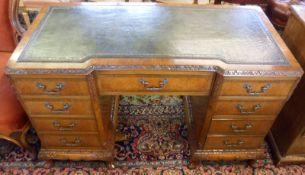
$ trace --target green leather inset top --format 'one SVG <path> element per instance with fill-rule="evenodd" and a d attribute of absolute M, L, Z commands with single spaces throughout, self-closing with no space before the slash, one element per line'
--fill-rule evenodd
<path fill-rule="evenodd" d="M 288 62 L 269 32 L 254 9 L 240 8 L 225 8 L 191 7 L 177 7 L 153 5 L 134 5 L 130 6 L 118 5 L 110 5 L 106 6 L 86 6 L 64 7 L 51 7 L 24 51 L 18 59 L 19 62 L 83 62 L 93 57 L 102 59 L 121 58 L 137 58 L 141 59 L 150 58 L 169 58 L 218 59 L 228 64 L 259 64 L 288 65 Z"/>

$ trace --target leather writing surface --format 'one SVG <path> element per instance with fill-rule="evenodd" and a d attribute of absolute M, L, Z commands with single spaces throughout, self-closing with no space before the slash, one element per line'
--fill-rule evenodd
<path fill-rule="evenodd" d="M 118 58 L 165 58 L 219 59 L 228 64 L 258 64 L 287 65 L 289 64 L 272 37 L 270 33 L 266 28 L 258 15 L 256 10 L 244 8 L 218 8 L 196 7 L 176 7 L 152 5 L 126 6 L 121 5 L 115 6 L 91 6 L 69 7 L 51 7 L 34 35 L 24 51 L 17 61 L 22 62 L 83 62 L 93 57 L 97 57 L 103 59 Z"/>

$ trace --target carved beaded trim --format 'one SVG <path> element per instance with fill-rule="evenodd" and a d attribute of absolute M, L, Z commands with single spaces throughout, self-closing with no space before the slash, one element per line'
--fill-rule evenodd
<path fill-rule="evenodd" d="M 289 76 L 293 77 L 294 76 L 301 77 L 302 75 L 303 74 L 299 71 L 270 71 L 252 70 L 227 70 L 225 71 L 224 71 L 223 75 L 232 76 Z"/>
<path fill-rule="evenodd" d="M 93 65 L 85 69 L 18 69 L 6 68 L 6 73 L 9 74 L 89 74 L 94 71 L 103 70 L 159 70 L 182 71 L 205 71 L 216 72 L 222 75 L 227 76 L 269 76 L 274 77 L 279 76 L 298 77 L 302 77 L 302 72 L 298 71 L 273 71 L 251 70 L 224 70 L 217 66 L 197 65 Z"/>
<path fill-rule="evenodd" d="M 75 150 L 76 151 L 62 150 L 44 150 L 40 152 L 39 157 L 40 158 L 54 159 L 58 157 L 58 156 L 65 155 L 69 156 L 69 154 L 75 154 L 88 155 L 88 157 L 93 158 L 99 160 L 99 159 L 104 160 L 102 159 L 107 159 L 112 156 L 112 152 L 110 151 L 101 151 L 93 152 L 85 151 L 79 150 L 81 151 Z"/>

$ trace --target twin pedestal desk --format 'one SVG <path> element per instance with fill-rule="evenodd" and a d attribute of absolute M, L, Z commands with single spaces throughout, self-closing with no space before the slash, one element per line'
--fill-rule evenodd
<path fill-rule="evenodd" d="M 8 63 L 6 71 L 33 126 L 36 129 L 42 145 L 38 158 L 47 159 L 97 160 L 113 161 L 118 102 L 119 95 L 184 95 L 186 113 L 185 119 L 189 132 L 188 139 L 191 151 L 191 161 L 206 160 L 255 159 L 263 156 L 263 140 L 281 109 L 290 96 L 303 73 L 293 56 L 261 10 L 255 7 L 197 6 L 142 4 L 114 4 L 102 5 L 83 4 L 52 7 L 42 9 L 32 25 L 21 41 Z"/>

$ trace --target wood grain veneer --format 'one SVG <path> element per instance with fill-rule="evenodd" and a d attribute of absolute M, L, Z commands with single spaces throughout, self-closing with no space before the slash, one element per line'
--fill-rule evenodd
<path fill-rule="evenodd" d="M 77 57 L 69 57 L 74 54 L 68 47 L 75 46 L 61 43 L 62 47 L 50 43 L 63 41 L 62 38 L 53 37 L 52 41 L 47 39 L 50 33 L 40 39 L 36 38 L 38 31 L 49 31 L 54 32 L 62 30 L 63 26 L 44 20 L 46 15 L 56 15 L 56 10 L 49 14 L 47 7 L 42 9 L 33 24 L 23 38 L 9 61 L 6 71 L 17 93 L 20 100 L 42 141 L 42 147 L 39 154 L 40 159 L 104 160 L 109 162 L 113 161 L 114 145 L 115 141 L 119 95 L 184 95 L 186 112 L 185 121 L 189 130 L 188 140 L 190 145 L 192 162 L 210 159 L 220 160 L 237 159 L 255 159 L 264 156 L 263 141 L 265 134 L 281 109 L 292 93 L 303 73 L 304 72 L 260 8 L 252 7 L 208 6 L 153 4 L 94 4 L 77 4 L 62 5 L 63 9 L 68 9 L 67 17 L 75 5 L 80 9 L 112 9 L 110 13 L 121 14 L 125 11 L 116 12 L 117 9 L 151 9 L 151 13 L 145 13 L 144 17 L 149 18 L 163 10 L 169 16 L 160 18 L 156 22 L 164 20 L 169 22 L 154 25 L 132 28 L 133 22 L 141 23 L 136 13 L 130 13 L 132 20 L 121 25 L 115 24 L 106 26 L 116 31 L 109 30 L 105 31 L 117 36 L 122 34 L 116 30 L 124 30 L 130 24 L 128 30 L 135 29 L 126 34 L 132 36 L 142 33 L 144 37 L 132 38 L 113 37 L 111 41 L 92 39 L 88 45 L 83 45 L 84 52 Z M 94 123 L 94 132 L 83 127 L 70 131 L 54 131 L 51 122 L 56 120 L 66 127 L 73 121 L 88 123 Z M 221 13 L 218 20 L 206 20 L 212 25 L 202 25 L 193 21 L 202 14 L 213 14 L 217 12 Z M 249 133 L 235 133 L 229 132 L 227 124 L 236 124 L 238 130 L 249 122 L 254 122 Z M 48 50 L 36 49 L 30 45 L 37 42 L 48 41 L 48 49 L 66 48 L 63 52 L 57 51 L 48 54 Z M 170 16 L 174 11 L 180 14 L 181 9 L 186 9 L 187 13 L 197 13 L 194 15 L 181 17 L 182 20 L 189 19 L 188 23 L 170 21 L 180 16 Z M 101 32 L 102 28 L 97 31 L 98 25 L 86 19 L 79 30 L 93 30 L 93 34 Z M 187 24 L 201 28 L 215 26 L 214 30 L 196 30 L 192 27 L 185 30 L 179 30 L 180 24 Z M 56 95 L 43 92 L 37 86 L 38 81 L 43 83 L 51 90 L 56 91 Z M 79 35 L 71 35 L 75 41 L 82 42 L 87 40 Z M 91 16 L 93 20 L 99 16 L 93 13 L 78 13 Z M 245 16 L 239 14 L 246 14 L 253 23 L 242 20 Z M 227 20 L 226 12 L 238 20 Z M 63 82 L 66 89 L 56 87 L 59 82 Z M 164 48 L 158 41 L 170 42 Z M 205 19 L 215 18 L 215 15 L 204 15 Z M 261 41 L 267 38 L 269 47 L 265 49 L 266 43 Z M 107 54 L 97 53 L 102 50 L 112 52 Z M 34 56 L 40 53 L 46 56 L 39 58 Z M 49 24 L 57 29 L 44 28 Z M 81 51 L 78 44 L 73 50 Z M 147 39 L 149 34 L 159 34 Z M 210 43 L 220 43 L 212 48 Z M 118 53 L 129 53 L 119 57 Z M 245 88 L 246 84 L 250 84 L 252 88 Z M 257 104 L 261 106 L 257 109 L 253 107 Z M 234 145 L 240 141 L 244 142 L 239 145 Z M 65 103 L 72 104 L 65 108 Z M 123 40 L 129 44 L 122 45 Z M 240 44 L 236 38 L 240 36 Z M 117 20 L 107 20 L 112 23 Z M 264 88 L 269 83 L 271 87 Z M 52 36 L 59 36 L 59 32 Z M 118 51 L 111 55 L 114 50 Z M 163 33 L 159 35 L 162 28 Z M 65 52 L 70 56 L 66 57 Z"/>
<path fill-rule="evenodd" d="M 188 75 L 190 76 L 184 75 L 98 75 L 97 80 L 98 88 L 101 95 L 109 93 L 113 94 L 116 93 L 121 94 L 125 92 L 134 94 L 141 93 L 147 93 L 148 89 L 153 88 L 157 90 L 151 89 L 152 93 L 159 93 L 166 92 L 164 93 L 172 92 L 170 93 L 176 92 L 188 94 L 193 94 L 197 93 L 199 95 L 206 95 L 210 93 L 211 85 L 213 78 L 213 73 L 205 72 L 200 75 L 194 76 L 196 75 Z M 164 85 L 161 84 L 167 81 Z M 147 83 L 147 85 L 143 83 Z"/>
<path fill-rule="evenodd" d="M 230 135 L 234 134 L 259 135 L 265 136 L 266 135 L 268 130 L 266 130 L 266 128 L 270 128 L 273 123 L 273 119 L 267 120 L 263 120 L 259 119 L 257 120 L 249 119 L 245 120 L 239 119 L 235 119 L 232 117 L 227 117 L 229 118 L 225 118 L 217 119 L 213 118 L 211 124 L 209 132 L 209 134 L 223 134 Z"/>
<path fill-rule="evenodd" d="M 94 132 L 98 132 L 97 128 L 96 121 L 92 119 L 76 119 L 75 116 L 70 116 L 69 118 L 65 118 L 61 117 L 56 118 L 53 116 L 48 117 L 50 118 L 45 118 L 33 117 L 31 121 L 34 127 L 37 131 L 42 133 L 45 132 L 63 132 L 61 133 L 68 132 Z"/>
<path fill-rule="evenodd" d="M 77 96 L 88 95 L 89 90 L 88 89 L 88 85 L 86 81 L 85 77 L 81 79 L 61 78 L 51 78 L 47 79 L 44 77 L 40 78 L 22 79 L 17 79 L 13 82 L 15 82 L 16 89 L 18 89 L 18 93 L 22 94 L 23 95 L 47 95 L 51 96 L 62 95 L 66 96 L 73 95 Z"/>
<path fill-rule="evenodd" d="M 61 135 L 55 134 L 57 135 L 51 134 L 40 134 L 40 138 L 42 141 L 42 147 L 56 148 L 65 147 L 69 147 L 70 149 L 83 147 L 81 148 L 88 148 L 86 147 L 92 148 L 96 147 L 98 149 L 104 148 L 100 142 L 98 135 L 85 133 L 87 134 L 79 134 L 75 135 L 69 134 L 70 135 L 64 134 L 66 135 Z"/>
<path fill-rule="evenodd" d="M 212 135 L 208 135 L 206 142 L 203 149 L 238 149 L 253 149 L 258 148 L 262 146 L 262 139 L 264 139 L 260 136 L 245 136 L 241 135 L 237 136 L 230 136 Z"/>
<path fill-rule="evenodd" d="M 59 99 L 48 99 L 40 100 L 34 99 L 36 100 L 26 100 L 24 101 L 24 105 L 29 114 L 34 115 L 47 115 L 51 114 L 55 115 L 59 114 L 68 115 L 92 115 L 93 113 L 92 108 L 91 101 L 87 99 Z"/>

